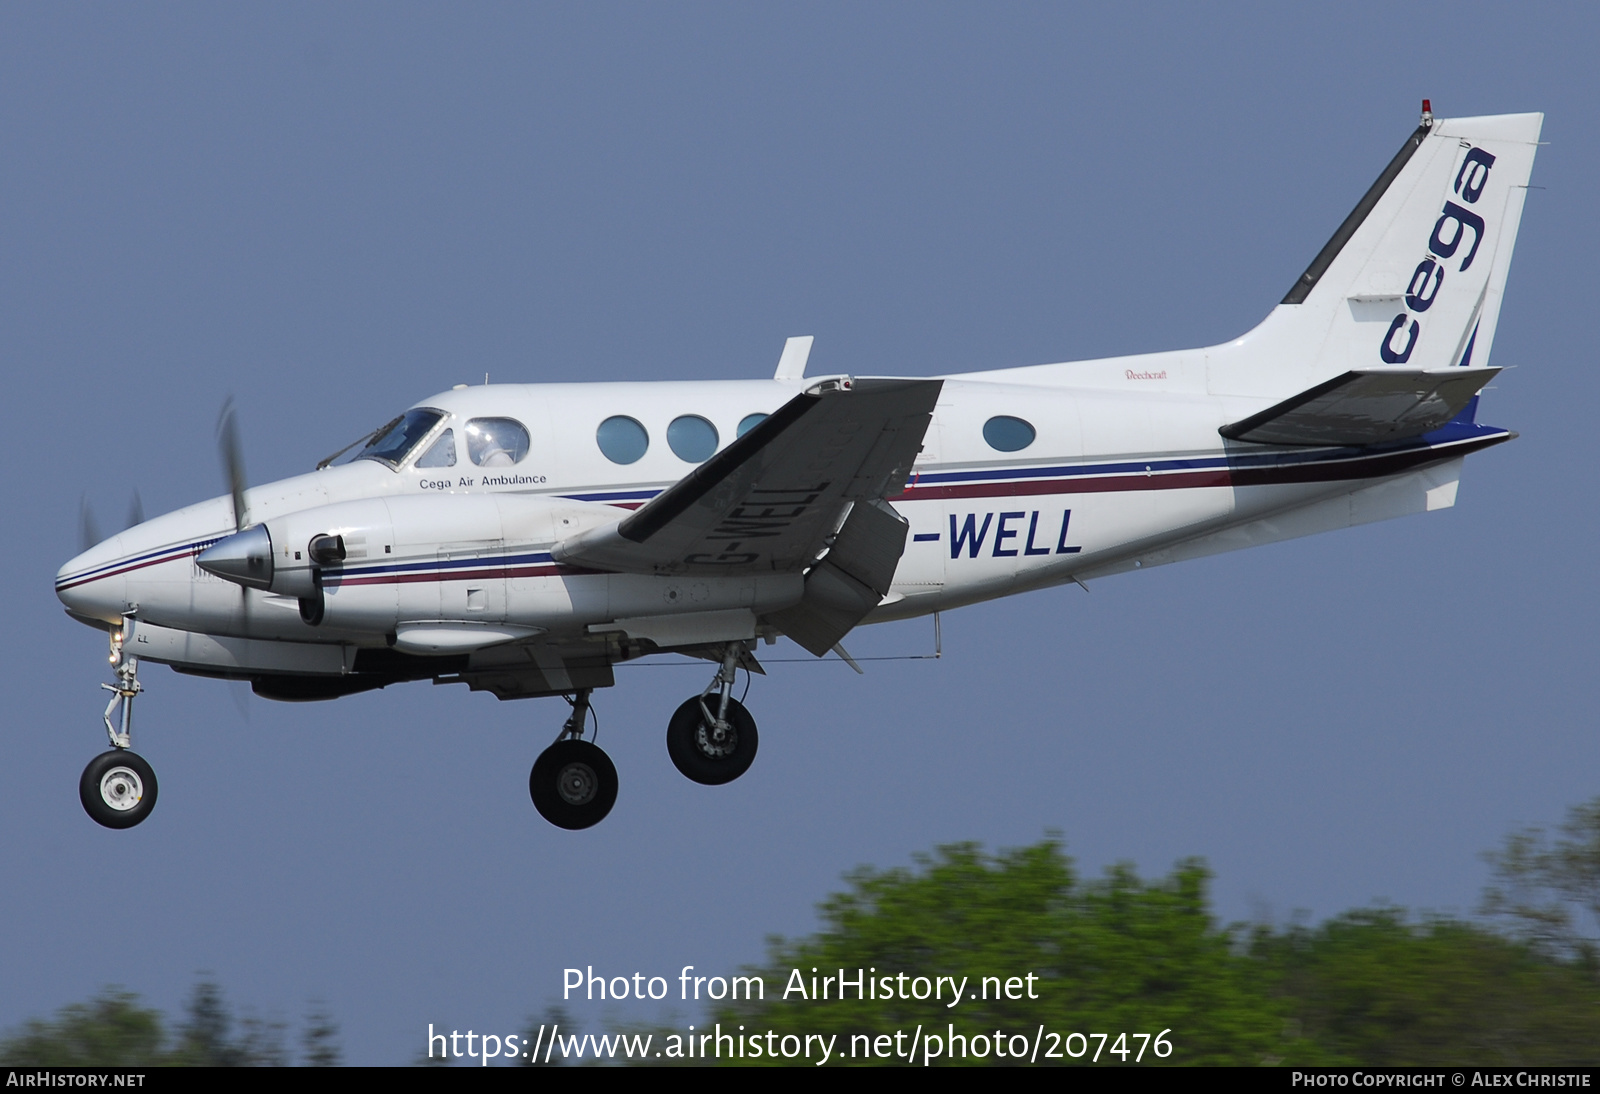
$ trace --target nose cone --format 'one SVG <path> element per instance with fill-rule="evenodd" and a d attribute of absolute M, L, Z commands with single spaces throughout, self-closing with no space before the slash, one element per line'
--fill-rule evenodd
<path fill-rule="evenodd" d="M 82 619 L 116 623 L 126 608 L 126 584 L 121 563 L 123 554 L 120 536 L 114 536 L 70 560 L 57 573 L 54 586 L 58 597 L 69 612 Z"/>
<path fill-rule="evenodd" d="M 246 587 L 265 590 L 271 586 L 273 575 L 273 558 L 271 541 L 265 525 L 258 524 L 220 540 L 199 554 L 195 563 L 202 569 L 216 576 Z"/>

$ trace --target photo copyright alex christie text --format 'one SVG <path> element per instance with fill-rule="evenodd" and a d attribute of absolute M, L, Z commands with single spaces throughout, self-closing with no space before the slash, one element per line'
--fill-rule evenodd
<path fill-rule="evenodd" d="M 1538 1071 L 1475 1071 L 1415 1071 L 1399 1073 L 1331 1070 L 1323 1071 L 1295 1071 L 1291 1073 L 1290 1088 L 1377 1087 L 1532 1087 L 1591 1088 L 1592 1074 L 1582 1071 L 1563 1072 L 1556 1069 Z"/>

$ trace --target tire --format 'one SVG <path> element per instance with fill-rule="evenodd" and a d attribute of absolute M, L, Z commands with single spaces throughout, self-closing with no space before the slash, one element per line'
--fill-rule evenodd
<path fill-rule="evenodd" d="M 80 779 L 80 801 L 91 819 L 107 828 L 124 829 L 136 826 L 149 816 L 157 800 L 158 784 L 152 768 L 142 757 L 128 750 L 112 749 L 94 758 L 85 768 Z"/>
<path fill-rule="evenodd" d="M 537 758 L 530 775 L 530 795 L 537 810 L 547 821 L 563 829 L 578 830 L 593 826 L 605 818 L 614 806 L 618 789 L 618 778 L 614 765 L 604 751 L 594 744 L 579 740 L 562 740 L 552 745 Z"/>
<path fill-rule="evenodd" d="M 667 733 L 667 748 L 673 763 L 684 776 L 702 785 L 721 785 L 737 779 L 749 769 L 756 755 L 759 740 L 755 721 L 743 705 L 730 698 L 727 711 L 730 739 L 719 742 L 714 739 L 701 707 L 702 697 L 696 696 L 681 704 L 670 720 Z M 704 703 L 714 714 L 720 698 L 706 697 Z"/>

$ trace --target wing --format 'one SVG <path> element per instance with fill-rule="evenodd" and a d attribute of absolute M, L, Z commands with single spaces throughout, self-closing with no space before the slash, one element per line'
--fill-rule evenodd
<path fill-rule="evenodd" d="M 1455 368 L 1436 370 L 1349 371 L 1252 416 L 1222 427 L 1219 431 L 1224 438 L 1260 443 L 1295 445 L 1366 445 L 1411 438 L 1441 427 L 1458 415 L 1499 368 Z"/>
<path fill-rule="evenodd" d="M 551 553 L 559 562 L 615 571 L 648 574 L 702 573 L 720 575 L 801 571 L 812 563 L 841 524 L 851 503 L 877 501 L 900 491 L 919 450 L 943 382 L 937 380 L 864 379 L 831 381 L 798 396 L 619 524 L 591 530 L 556 544 Z"/>

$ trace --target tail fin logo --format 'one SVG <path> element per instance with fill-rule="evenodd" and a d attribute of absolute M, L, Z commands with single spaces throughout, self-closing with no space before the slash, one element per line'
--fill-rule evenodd
<path fill-rule="evenodd" d="M 1470 232 L 1471 242 L 1455 272 L 1465 272 L 1474 262 L 1487 229 L 1483 217 L 1453 200 L 1446 199 L 1428 242 L 1428 253 L 1413 271 L 1403 298 L 1407 309 L 1394 317 L 1379 347 L 1380 359 L 1388 365 L 1404 364 L 1410 359 L 1421 333 L 1420 315 L 1428 310 L 1437 298 L 1444 282 L 1446 262 L 1456 257 Z M 1452 187 L 1453 193 L 1468 205 L 1475 205 L 1483 194 L 1496 156 L 1473 145 L 1464 157 Z"/>

